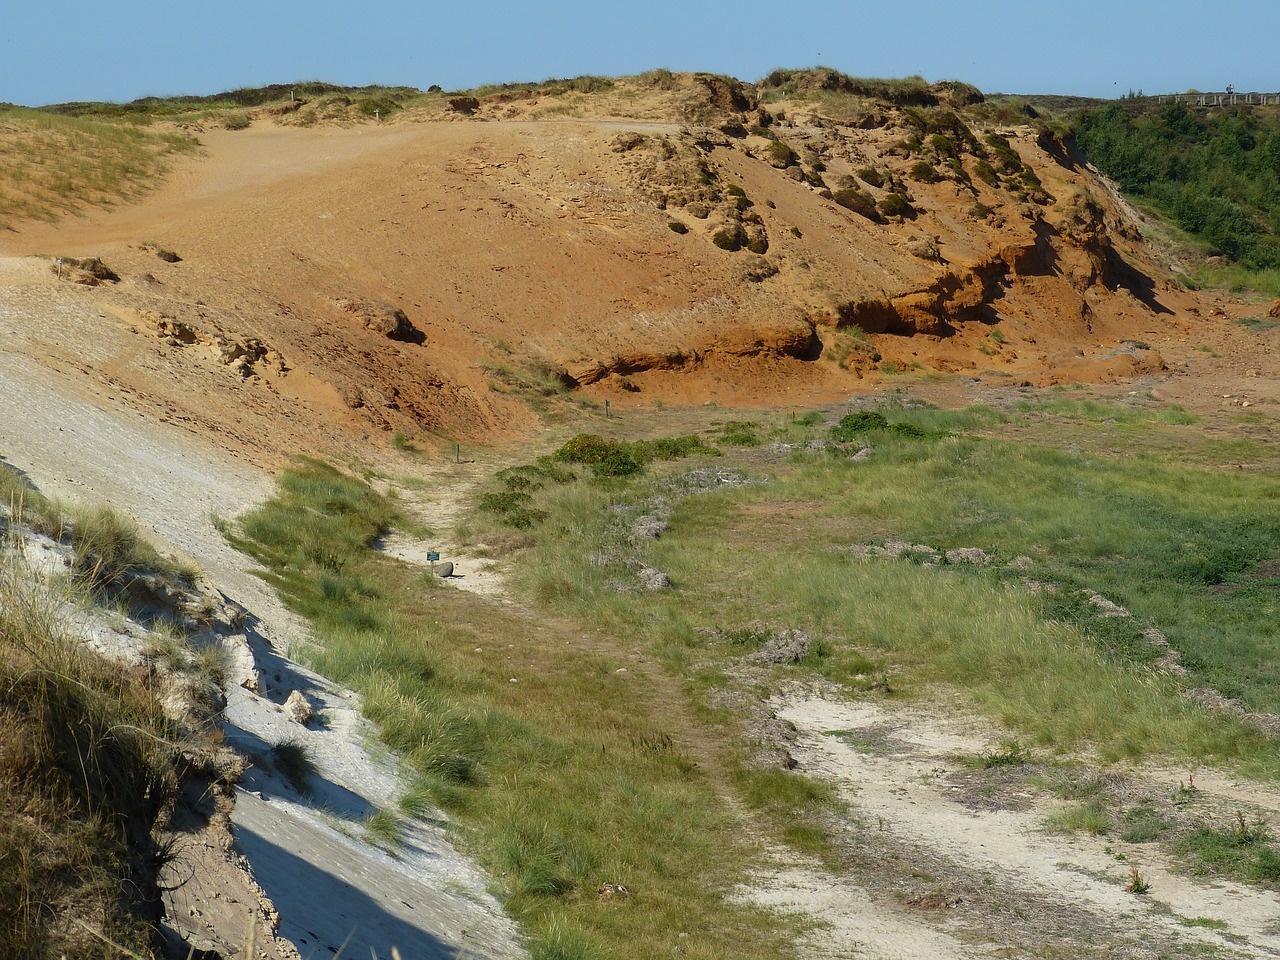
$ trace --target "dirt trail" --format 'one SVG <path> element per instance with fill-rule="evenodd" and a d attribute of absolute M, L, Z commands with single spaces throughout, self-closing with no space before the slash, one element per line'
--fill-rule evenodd
<path fill-rule="evenodd" d="M 433 568 L 428 553 L 438 553 L 441 561 L 454 565 L 448 581 L 452 586 L 504 603 L 509 603 L 498 563 L 487 555 L 485 544 L 468 545 L 459 541 L 457 530 L 470 501 L 485 482 L 505 464 L 488 455 L 481 460 L 472 455 L 459 462 L 443 459 L 411 469 L 411 476 L 387 481 L 384 488 L 395 493 L 411 517 L 431 532 L 419 537 L 398 530 L 380 540 L 379 546 L 384 552 L 420 567 Z"/>
<path fill-rule="evenodd" d="M 1154 844 L 1122 844 L 1109 838 L 1049 832 L 1045 817 L 1057 804 L 1021 790 L 1011 797 L 988 788 L 985 797 L 965 788 L 966 769 L 957 756 L 974 756 L 999 748 L 973 721 L 805 694 L 775 700 L 776 716 L 795 725 L 799 736 L 793 751 L 802 771 L 836 785 L 861 825 L 863 844 L 881 846 L 906 865 L 910 879 L 893 881 L 867 863 L 851 877 L 824 879 L 820 871 L 784 868 L 768 880 L 762 902 L 826 919 L 834 890 L 877 905 L 840 912 L 831 940 L 825 939 L 817 955 L 924 956 L 961 959 L 988 954 L 994 944 L 1030 950 L 1038 945 L 1092 942 L 1117 948 L 1142 944 L 1177 955 L 1209 946 L 1239 957 L 1280 957 L 1280 900 L 1272 893 L 1223 881 L 1198 880 L 1167 862 Z M 1150 884 L 1150 893 L 1139 896 L 1125 890 L 1135 867 Z"/>

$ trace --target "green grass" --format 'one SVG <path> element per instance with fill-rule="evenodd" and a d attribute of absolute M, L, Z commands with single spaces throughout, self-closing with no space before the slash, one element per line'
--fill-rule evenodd
<path fill-rule="evenodd" d="M 1000 749 L 980 753 L 971 758 L 967 758 L 967 762 L 976 769 L 993 769 L 1012 766 L 1022 766 L 1029 762 L 1029 757 L 1023 748 L 1016 741 L 1010 741 L 1001 745 Z"/>
<path fill-rule="evenodd" d="M 303 461 L 281 476 L 278 495 L 244 518 L 232 539 L 259 560 L 289 606 L 311 619 L 318 645 L 302 652 L 317 670 L 357 689 L 386 742 L 402 754 L 415 781 L 401 809 L 422 813 L 430 802 L 443 805 L 465 828 L 459 837 L 495 876 L 508 908 L 530 935 L 533 956 L 653 957 L 680 949 L 690 957 L 778 957 L 790 932 L 785 923 L 729 899 L 753 859 L 753 847 L 717 790 L 718 752 L 672 697 L 677 693 L 632 664 L 629 672 L 618 673 L 619 655 L 582 646 L 578 630 L 558 630 L 552 621 L 537 625 L 459 591 L 424 589 L 420 573 L 369 548 L 376 535 L 398 519 L 393 506 L 358 480 L 315 462 Z M 598 905 L 593 892 L 603 882 L 622 883 L 636 895 L 617 904 Z M 548 481 L 537 496 L 551 497 L 566 486 Z M 542 482 L 535 472 L 507 474 Z M 688 745 L 703 744 L 695 761 Z"/>
<path fill-rule="evenodd" d="M 1138 806 L 1124 812 L 1122 820 L 1124 829 L 1120 836 L 1122 840 L 1128 843 L 1146 843 L 1161 838 L 1171 825 L 1153 809 L 1146 806 Z"/>
<path fill-rule="evenodd" d="M 1054 812 L 1046 818 L 1046 825 L 1049 829 L 1064 832 L 1084 832 L 1099 836 L 1110 831 L 1113 825 L 1111 815 L 1102 802 L 1098 800 L 1091 800 L 1083 803 Z"/>
<path fill-rule="evenodd" d="M 1271 886 L 1280 885 L 1280 850 L 1270 843 L 1270 832 L 1261 820 L 1249 822 L 1243 813 L 1237 813 L 1235 821 L 1228 826 L 1219 828 L 1202 826 L 1175 844 L 1175 850 L 1192 863 L 1197 872 L 1219 875 L 1256 882 Z"/>
<path fill-rule="evenodd" d="M 698 667 L 690 639 L 698 626 L 730 629 L 756 621 L 800 629 L 827 640 L 815 672 L 840 683 L 865 689 L 883 672 L 907 695 L 924 695 L 936 684 L 955 688 L 1033 744 L 1060 751 L 1091 747 L 1107 759 L 1165 754 L 1234 763 L 1273 777 L 1280 772 L 1270 738 L 1226 715 L 1211 713 L 1180 696 L 1185 685 L 1210 685 L 1260 711 L 1280 711 L 1280 678 L 1268 668 L 1280 639 L 1272 581 L 1253 577 L 1280 552 L 1280 484 L 1274 476 L 1176 466 L 1140 456 L 1104 457 L 1046 445 L 957 433 L 957 426 L 1035 431 L 1046 415 L 1090 418 L 1102 427 L 1155 433 L 1192 426 L 1179 411 L 1127 407 L 1054 397 L 1016 412 L 1017 424 L 990 410 L 883 409 L 886 424 L 919 427 L 915 432 L 878 427 L 868 432 L 877 454 L 864 464 L 824 455 L 796 454 L 768 483 L 705 494 L 677 503 L 669 533 L 639 554 L 681 587 L 674 594 L 640 599 L 613 589 L 624 569 L 587 559 L 619 554 L 626 531 L 608 519 L 616 508 L 654 495 L 654 480 L 633 480 L 628 488 L 563 487 L 537 495 L 557 536 L 540 539 L 516 573 L 530 595 L 572 616 L 655 645 L 678 670 Z M 1158 624 L 1192 674 L 1188 680 L 1153 672 L 1145 649 L 1079 604 L 1064 604 L 1020 586 L 1027 575 L 1055 583 L 1061 591 L 1095 590 L 1134 612 L 1126 631 Z M 942 548 L 979 546 L 1003 562 L 1024 556 L 1031 572 L 864 561 L 841 551 L 842 545 L 897 537 Z M 786 512 L 786 524 L 771 524 L 772 512 Z M 723 666 L 701 665 L 709 678 Z"/>
<path fill-rule="evenodd" d="M 1225 929 L 1228 925 L 1226 921 L 1213 918 L 1203 917 L 1192 917 L 1188 918 L 1180 918 L 1179 923 L 1184 926 L 1191 927 L 1199 927 L 1216 930 Z"/>
<path fill-rule="evenodd" d="M 161 554 L 145 536 L 137 521 L 111 507 L 89 504 L 69 504 L 47 498 L 32 488 L 15 472 L 0 464 L 0 504 L 29 528 L 68 544 L 74 551 L 72 573 L 82 586 L 114 596 L 134 574 L 150 573 L 195 584 L 200 572 L 190 563 L 178 558 Z M 0 514 L 0 535 L 9 529 L 9 520 Z"/>
<path fill-rule="evenodd" d="M 357 688 L 388 743 L 404 754 L 416 780 L 401 809 L 411 814 L 441 803 L 465 826 L 464 840 L 493 874 L 540 955 L 655 956 L 679 945 L 695 955 L 777 956 L 790 932 L 726 897 L 752 859 L 753 837 L 827 859 L 841 805 L 829 790 L 796 773 L 753 766 L 739 744 L 748 716 L 720 693 L 739 689 L 752 702 L 789 678 L 826 678 L 853 692 L 927 702 L 961 697 L 1027 746 L 991 753 L 991 767 L 1084 750 L 1104 760 L 1152 757 L 1226 765 L 1270 778 L 1280 775 L 1273 740 L 1228 714 L 1211 712 L 1181 695 L 1188 686 L 1211 685 L 1261 711 L 1280 705 L 1280 686 L 1267 668 L 1280 639 L 1268 564 L 1280 558 L 1280 484 L 1274 474 L 1184 466 L 1163 455 L 1204 429 L 1184 412 L 1142 398 L 1107 404 L 1072 393 L 1052 393 L 1011 407 L 940 410 L 904 397 L 844 422 L 842 428 L 876 448 L 872 459 L 854 463 L 838 448 L 806 453 L 806 443 L 829 433 L 825 416 L 754 418 L 751 435 L 792 443 L 790 458 L 761 465 L 748 448 L 726 445 L 717 461 L 697 434 L 651 442 L 580 434 L 553 457 L 499 473 L 479 505 L 535 513 L 540 521 L 520 533 L 511 574 L 527 602 L 546 614 L 537 624 L 458 591 L 425 588 L 421 575 L 368 549 L 380 530 L 399 521 L 393 504 L 333 469 L 308 461 L 282 476 L 279 496 L 243 520 L 239 543 L 260 559 L 290 605 L 311 618 L 320 644 L 307 655 L 317 669 Z M 1076 803 L 1057 818 L 1061 828 L 1122 833 L 1131 843 L 1163 838 L 1158 816 L 1106 814 L 1105 784 L 1060 768 L 1057 789 Z M 996 559 L 990 567 L 862 559 L 845 548 L 894 538 L 947 549 L 976 545 Z M 800 628 L 816 640 L 799 664 L 750 667 L 762 635 Z M 1188 679 L 1157 671 L 1140 631 L 1159 625 L 1192 674 Z M 657 497 L 670 512 L 670 528 L 656 541 L 635 541 L 629 526 Z M 713 483 L 697 494 L 666 480 L 714 463 L 717 476 L 758 476 L 755 483 Z M 637 559 L 669 574 L 677 589 L 649 594 L 627 589 Z M 590 894 L 601 882 L 624 883 L 637 896 L 602 907 Z M 1095 591 L 1131 610 L 1132 618 L 1103 618 L 1088 598 Z M 600 476 L 594 466 L 624 454 L 640 469 Z M 672 939 L 691 927 L 712 931 L 697 942 Z M 1031 592 L 1026 577 L 1054 585 L 1057 592 Z M 702 435 L 726 435 L 726 423 L 711 423 Z M 1265 856 L 1248 869 L 1267 873 Z"/>

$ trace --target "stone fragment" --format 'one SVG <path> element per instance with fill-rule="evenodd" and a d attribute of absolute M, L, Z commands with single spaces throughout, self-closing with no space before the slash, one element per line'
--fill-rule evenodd
<path fill-rule="evenodd" d="M 314 711 L 307 697 L 300 690 L 293 690 L 285 702 L 285 712 L 289 719 L 304 726 L 309 723 L 314 716 Z"/>

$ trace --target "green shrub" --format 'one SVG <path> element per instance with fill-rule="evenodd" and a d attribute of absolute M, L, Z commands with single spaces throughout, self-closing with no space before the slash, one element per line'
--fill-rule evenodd
<path fill-rule="evenodd" d="M 832 199 L 841 206 L 870 220 L 878 220 L 879 216 L 874 199 L 868 194 L 856 188 L 844 188 L 833 192 Z"/>
<path fill-rule="evenodd" d="M 681 221 L 672 220 L 668 224 L 669 229 L 673 232 L 682 235 L 687 234 L 689 227 Z"/>
<path fill-rule="evenodd" d="M 769 242 L 767 236 L 762 232 L 747 242 L 746 247 L 749 251 L 758 255 L 764 255 L 769 250 Z"/>
<path fill-rule="evenodd" d="M 877 188 L 883 187 L 885 182 L 884 176 L 878 171 L 873 168 L 861 168 L 856 172 L 857 177 L 870 186 Z"/>
<path fill-rule="evenodd" d="M 1000 182 L 999 175 L 989 162 L 984 159 L 980 159 L 975 162 L 974 169 L 979 179 L 991 186 L 999 186 Z"/>
<path fill-rule="evenodd" d="M 683 435 L 649 440 L 634 441 L 629 446 L 633 456 L 644 462 L 656 460 L 671 460 L 684 458 L 694 454 L 701 454 L 715 456 L 719 455 L 719 451 L 705 444 L 701 438 L 696 435 Z"/>
<path fill-rule="evenodd" d="M 797 162 L 797 156 L 792 148 L 784 142 L 780 140 L 773 140 L 769 146 L 769 156 L 771 163 L 785 167 L 793 165 Z"/>
<path fill-rule="evenodd" d="M 712 243 L 718 248 L 731 252 L 735 252 L 743 248 L 746 235 L 740 226 L 735 225 L 715 232 L 712 237 Z"/>
<path fill-rule="evenodd" d="M 881 413 L 873 411 L 859 411 L 844 416 L 830 431 L 830 438 L 838 442 L 850 442 L 856 439 L 861 434 L 872 430 L 888 428 L 888 421 Z"/>
<path fill-rule="evenodd" d="M 929 144 L 939 158 L 950 157 L 955 157 L 957 153 L 957 146 L 950 136 L 944 133 L 935 133 L 930 135 L 929 140 Z"/>
<path fill-rule="evenodd" d="M 748 421 L 729 421 L 722 426 L 718 442 L 731 446 L 740 446 L 747 447 L 760 445 L 761 441 L 756 433 L 757 425 Z"/>
<path fill-rule="evenodd" d="M 937 172 L 932 163 L 925 160 L 920 160 L 913 163 L 909 170 L 909 175 L 914 179 L 921 182 L 930 183 L 936 182 L 938 178 Z"/>
<path fill-rule="evenodd" d="M 602 477 L 618 477 L 631 475 L 640 472 L 643 466 L 628 449 L 619 449 L 610 452 L 602 459 L 592 464 L 592 468 L 596 475 Z"/>
<path fill-rule="evenodd" d="M 639 472 L 643 465 L 626 443 L 607 440 L 597 435 L 583 434 L 573 438 L 555 452 L 554 456 L 561 460 L 589 465 L 597 476 L 606 477 L 624 476 Z"/>
<path fill-rule="evenodd" d="M 501 492 L 491 492 L 483 494 L 479 499 L 478 508 L 483 512 L 497 514 L 502 514 L 525 507 L 530 504 L 532 499 L 530 494 L 518 491 L 509 490 Z"/>
<path fill-rule="evenodd" d="M 1125 192 L 1141 196 L 1159 212 L 1208 246 L 1210 250 L 1257 272 L 1280 267 L 1280 195 L 1274 188 L 1280 173 L 1280 117 L 1275 112 L 1242 107 L 1200 112 L 1185 104 L 1167 103 L 1148 110 L 1130 111 L 1121 106 L 1084 110 L 1075 115 L 1076 140 L 1091 161 L 1120 184 Z"/>
<path fill-rule="evenodd" d="M 879 212 L 886 216 L 893 216 L 910 217 L 916 212 L 904 194 L 894 192 L 888 194 L 879 201 L 878 206 Z"/>
<path fill-rule="evenodd" d="M 556 459 L 566 462 L 590 464 L 599 462 L 622 446 L 617 442 L 608 440 L 598 435 L 590 434 L 579 434 L 568 441 L 553 453 Z"/>

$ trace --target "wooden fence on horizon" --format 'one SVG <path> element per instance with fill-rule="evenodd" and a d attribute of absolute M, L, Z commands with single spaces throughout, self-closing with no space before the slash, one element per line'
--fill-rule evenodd
<path fill-rule="evenodd" d="M 1280 105 L 1280 93 L 1238 92 L 1204 93 L 1197 92 L 1178 94 L 1156 95 L 1136 99 L 1154 100 L 1161 104 L 1168 102 L 1183 103 L 1193 106 L 1212 107 L 1243 105 L 1263 106 L 1268 105 Z"/>

